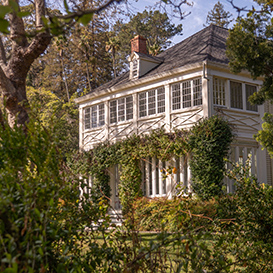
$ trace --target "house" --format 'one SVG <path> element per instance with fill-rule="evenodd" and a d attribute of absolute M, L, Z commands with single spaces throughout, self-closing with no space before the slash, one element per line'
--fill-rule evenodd
<path fill-rule="evenodd" d="M 266 151 L 254 140 L 253 136 L 261 127 L 262 120 L 265 110 L 269 112 L 269 105 L 251 105 L 248 101 L 248 97 L 258 90 L 262 84 L 262 79 L 252 80 L 248 72 L 243 72 L 235 75 L 230 72 L 227 58 L 225 53 L 228 30 L 214 25 L 211 25 L 154 57 L 147 54 L 145 38 L 138 36 L 131 40 L 130 70 L 117 78 L 98 88 L 93 92 L 75 100 L 79 104 L 80 122 L 80 149 L 88 150 L 98 143 L 105 141 L 115 142 L 133 134 L 144 134 L 150 131 L 164 126 L 167 131 L 183 128 L 188 128 L 204 117 L 209 117 L 220 111 L 236 128 L 236 138 L 230 147 L 230 158 L 234 161 L 244 162 L 250 154 L 252 155 L 251 172 L 256 174 L 259 180 L 272 185 L 272 161 Z M 152 197 L 158 196 L 171 195 L 172 187 L 170 180 L 163 181 L 161 176 L 158 172 L 168 164 L 175 165 L 178 171 L 175 175 L 174 180 L 183 182 L 185 186 L 190 186 L 191 173 L 187 163 L 187 158 L 174 159 L 174 162 L 163 163 L 153 158 L 146 161 L 143 167 L 143 194 Z M 118 207 L 118 166 L 111 169 L 111 185 L 113 196 L 112 205 Z M 226 180 L 228 192 L 233 192 L 232 181 Z"/>

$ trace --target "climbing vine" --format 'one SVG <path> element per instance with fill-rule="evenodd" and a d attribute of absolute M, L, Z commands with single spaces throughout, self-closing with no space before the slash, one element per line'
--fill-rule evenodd
<path fill-rule="evenodd" d="M 171 133 L 167 132 L 162 128 L 158 130 L 151 131 L 150 134 L 140 136 L 134 135 L 113 144 L 107 143 L 101 143 L 85 155 L 87 173 L 93 177 L 93 190 L 99 198 L 102 195 L 109 197 L 111 196 L 110 189 L 110 182 L 109 167 L 118 164 L 120 173 L 119 195 L 124 215 L 129 212 L 134 199 L 142 195 L 141 187 L 142 181 L 141 166 L 141 162 L 147 158 L 151 158 L 155 157 L 163 162 L 168 161 L 173 157 L 181 157 L 191 152 L 193 163 L 191 163 L 193 178 L 195 185 L 199 185 L 197 181 L 204 181 L 203 177 L 208 179 L 207 184 L 213 183 L 218 185 L 221 182 L 214 180 L 210 180 L 212 176 L 210 176 L 211 170 L 218 172 L 214 175 L 218 180 L 223 178 L 223 162 L 223 158 L 227 151 L 232 138 L 231 130 L 228 123 L 218 116 L 215 116 L 198 123 L 192 130 L 178 130 Z M 209 136 L 200 141 L 201 135 Z M 202 164 L 198 169 L 198 159 Z M 198 194 L 203 192 L 195 188 Z M 213 194 L 217 194 L 217 191 L 212 191 Z M 225 141 L 223 141 L 223 135 L 225 135 Z M 205 154 L 209 152 L 210 157 Z M 206 125 L 209 121 L 210 126 Z"/>

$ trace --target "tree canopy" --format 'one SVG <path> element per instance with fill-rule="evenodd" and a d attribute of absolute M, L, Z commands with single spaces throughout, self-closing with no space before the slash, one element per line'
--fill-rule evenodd
<path fill-rule="evenodd" d="M 222 3 L 218 1 L 214 6 L 212 10 L 208 12 L 208 14 L 206 19 L 206 23 L 207 25 L 214 24 L 221 27 L 227 28 L 230 23 L 232 20 L 232 14 L 229 12 L 224 10 L 224 7 Z"/>
<path fill-rule="evenodd" d="M 272 104 L 273 98 L 273 41 L 272 39 L 273 35 L 272 12 L 273 6 L 272 1 L 267 0 L 263 1 L 255 0 L 260 9 L 253 8 L 249 10 L 246 17 L 239 17 L 236 23 L 230 33 L 227 43 L 227 54 L 229 58 L 231 70 L 236 73 L 237 73 L 245 69 L 249 71 L 253 79 L 260 77 L 263 77 L 263 84 L 258 92 L 249 98 L 252 103 L 262 104 L 267 101 Z M 263 126 L 263 131 L 261 131 L 257 134 L 256 139 L 261 142 L 264 147 L 268 149 L 269 153 L 273 156 L 273 142 L 269 140 L 273 138 L 273 132 L 271 129 L 273 124 L 272 116 L 269 112 L 264 118 L 265 123 Z"/>

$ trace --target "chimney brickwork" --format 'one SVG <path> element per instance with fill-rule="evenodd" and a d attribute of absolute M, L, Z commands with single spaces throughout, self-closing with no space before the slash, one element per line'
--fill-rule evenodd
<path fill-rule="evenodd" d="M 147 55 L 146 39 L 143 37 L 139 35 L 135 36 L 132 40 L 131 38 L 131 53 L 135 52 L 140 53 L 146 54 Z"/>

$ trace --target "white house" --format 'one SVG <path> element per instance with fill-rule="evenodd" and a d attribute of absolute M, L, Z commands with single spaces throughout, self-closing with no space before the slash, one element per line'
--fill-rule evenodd
<path fill-rule="evenodd" d="M 80 149 L 88 150 L 98 143 L 106 140 L 114 142 L 133 134 L 142 134 L 154 129 L 160 128 L 164 125 L 166 130 L 170 131 L 181 128 L 188 128 L 200 119 L 212 116 L 219 110 L 236 128 L 236 138 L 231 146 L 230 155 L 231 159 L 235 161 L 244 162 L 250 153 L 252 157 L 252 172 L 256 174 L 259 180 L 272 185 L 272 161 L 266 151 L 254 140 L 253 135 L 260 129 L 264 112 L 271 110 L 269 105 L 261 106 L 253 106 L 248 101 L 248 97 L 260 88 L 262 80 L 252 80 L 249 73 L 232 74 L 229 69 L 228 60 L 225 53 L 228 30 L 217 26 L 211 25 L 172 47 L 155 57 L 148 55 L 146 49 L 146 42 L 143 37 L 137 36 L 131 40 L 130 70 L 117 78 L 98 88 L 93 92 L 77 99 L 80 111 Z M 187 158 L 181 158 L 171 162 L 159 162 L 155 159 L 147 160 L 143 167 L 143 191 L 145 195 L 153 197 L 171 194 L 172 186 L 170 180 L 163 181 L 159 172 L 167 164 L 175 165 L 178 171 L 174 179 L 180 181 L 189 187 L 190 179 L 190 170 L 187 164 Z M 110 170 L 113 205 L 118 206 L 118 195 L 117 191 L 118 171 L 117 167 Z M 231 181 L 226 181 L 228 190 L 233 191 Z"/>

